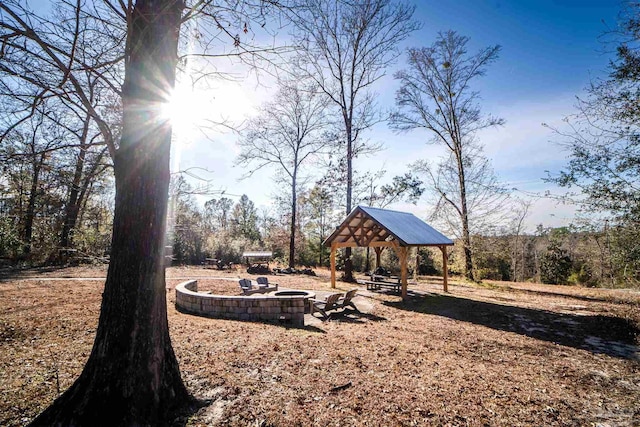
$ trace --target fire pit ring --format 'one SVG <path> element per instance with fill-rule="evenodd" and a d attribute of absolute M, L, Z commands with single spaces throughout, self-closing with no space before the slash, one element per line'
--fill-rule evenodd
<path fill-rule="evenodd" d="M 277 291 L 272 294 L 273 296 L 282 297 L 290 296 L 291 297 L 300 297 L 300 296 L 304 297 L 305 305 L 305 313 L 310 313 L 310 307 L 309 298 L 315 298 L 316 294 L 313 292 L 305 290 L 297 290 L 289 289 L 287 290 L 283 290 Z"/>

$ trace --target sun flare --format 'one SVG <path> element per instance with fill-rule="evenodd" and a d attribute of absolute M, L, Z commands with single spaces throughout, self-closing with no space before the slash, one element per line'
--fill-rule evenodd
<path fill-rule="evenodd" d="M 190 87 L 181 86 L 177 86 L 169 97 L 167 101 L 162 107 L 162 117 L 170 121 L 173 129 L 174 136 L 184 140 L 190 140 L 206 122 L 211 110 L 211 100 L 201 91 L 194 90 Z"/>

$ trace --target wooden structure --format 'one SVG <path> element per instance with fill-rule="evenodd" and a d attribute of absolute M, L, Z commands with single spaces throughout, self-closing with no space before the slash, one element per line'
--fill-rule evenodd
<path fill-rule="evenodd" d="M 312 316 L 315 312 L 319 312 L 325 320 L 329 318 L 329 314 L 327 312 L 331 310 L 335 310 L 341 308 L 338 304 L 339 299 L 343 295 L 340 293 L 335 293 L 327 296 L 326 300 L 321 300 L 311 299 L 311 314 Z"/>
<path fill-rule="evenodd" d="M 448 260 L 447 247 L 455 244 L 451 240 L 412 214 L 404 212 L 361 206 L 357 206 L 324 242 L 325 246 L 331 247 L 331 278 L 332 288 L 335 288 L 336 276 L 336 252 L 339 248 L 352 247 L 373 247 L 376 254 L 376 267 L 380 266 L 381 251 L 385 248 L 393 248 L 396 252 L 400 262 L 401 274 L 400 279 L 401 293 L 403 300 L 407 295 L 407 269 L 409 249 L 413 247 L 429 246 L 441 248 L 443 259 L 443 284 L 445 292 L 448 291 Z"/>
<path fill-rule="evenodd" d="M 242 256 L 245 260 L 245 265 L 249 266 L 253 264 L 262 265 L 266 265 L 267 269 L 269 266 L 269 262 L 272 257 L 272 251 L 247 251 L 242 254 Z"/>
<path fill-rule="evenodd" d="M 343 309 L 350 307 L 357 312 L 359 312 L 358 308 L 355 305 L 352 300 L 356 295 L 358 288 L 352 289 L 344 294 L 336 293 L 328 295 L 325 300 L 310 299 L 311 305 L 311 314 L 318 312 L 322 315 L 324 320 L 328 320 L 329 316 L 328 311 Z"/>

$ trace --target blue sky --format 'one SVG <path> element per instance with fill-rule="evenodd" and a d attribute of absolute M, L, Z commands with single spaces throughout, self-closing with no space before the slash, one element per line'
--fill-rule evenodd
<path fill-rule="evenodd" d="M 404 43 L 404 47 L 428 46 L 434 41 L 438 32 L 452 29 L 471 38 L 468 51 L 473 52 L 489 45 L 499 44 L 503 47 L 498 61 L 491 65 L 484 77 L 474 83 L 474 88 L 480 92 L 483 111 L 504 118 L 507 124 L 502 128 L 485 131 L 477 136 L 501 181 L 526 193 L 558 190 L 542 181 L 546 171 L 557 172 L 567 161 L 566 154 L 557 143 L 561 141 L 541 124 L 562 126 L 562 118 L 574 112 L 575 97 L 584 94 L 584 89 L 592 79 L 604 76 L 612 52 L 598 40 L 603 32 L 616 26 L 621 3 L 617 1 L 565 1 L 561 0 L 517 1 L 458 0 L 454 1 L 417 1 L 416 17 L 424 26 Z M 183 147 L 176 163 L 182 169 L 194 166 L 206 167 L 213 171 L 214 186 L 233 194 L 245 193 L 259 205 L 267 205 L 273 193 L 272 170 L 264 170 L 249 180 L 237 181 L 243 171 L 233 165 L 236 134 L 209 134 L 212 141 L 194 141 Z M 408 170 L 407 165 L 418 158 L 434 159 L 445 154 L 440 148 L 425 144 L 430 135 L 419 131 L 398 135 L 379 124 L 367 136 L 371 141 L 384 143 L 385 150 L 368 158 L 357 159 L 356 166 L 360 171 L 387 169 L 386 180 Z M 219 111 L 236 121 L 251 114 L 253 107 L 270 97 L 270 89 L 257 86 L 255 81 L 248 80 L 240 83 L 221 83 L 218 89 Z M 549 226 L 565 225 L 573 218 L 573 208 L 566 206 L 557 206 L 550 200 L 536 200 L 527 223 L 531 231 L 539 223 Z M 404 54 L 376 88 L 379 105 L 385 109 L 392 108 L 397 84 L 392 77 L 393 71 L 404 66 Z M 424 217 L 430 208 L 424 199 L 415 206 L 398 205 Z"/>

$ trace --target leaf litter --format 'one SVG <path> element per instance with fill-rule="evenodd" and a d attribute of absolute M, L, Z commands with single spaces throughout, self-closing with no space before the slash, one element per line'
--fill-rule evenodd
<path fill-rule="evenodd" d="M 356 304 L 367 309 L 360 313 L 334 314 L 326 323 L 307 317 L 304 329 L 278 324 L 242 322 L 193 316 L 175 310 L 175 285 L 189 278 L 198 278 L 199 289 L 224 294 L 238 294 L 237 277 L 256 278 L 239 271 L 219 271 L 195 267 L 171 268 L 167 272 L 167 300 L 171 337 L 184 380 L 192 394 L 209 403 L 187 417 L 176 421 L 176 425 L 199 426 L 298 426 L 533 425 L 638 425 L 640 414 L 640 365 L 638 349 L 638 327 L 640 323 L 640 296 L 638 292 L 518 283 L 494 282 L 482 285 L 453 281 L 447 294 L 435 278 L 424 278 L 409 286 L 410 296 L 406 303 L 394 294 L 371 292 L 360 286 Z M 25 425 L 75 381 L 90 353 L 96 329 L 103 283 L 104 268 L 80 267 L 57 270 L 28 272 L 0 279 L 0 418 L 0 426 Z M 315 290 L 318 295 L 331 292 L 328 270 L 316 270 L 317 276 L 270 276 L 281 287 Z M 338 291 L 344 292 L 354 285 L 338 282 Z"/>

